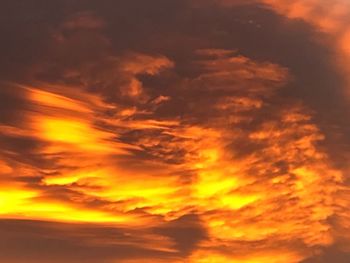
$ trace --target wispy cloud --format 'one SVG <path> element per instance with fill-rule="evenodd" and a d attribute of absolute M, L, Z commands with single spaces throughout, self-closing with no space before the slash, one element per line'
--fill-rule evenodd
<path fill-rule="evenodd" d="M 337 165 L 333 151 L 326 147 L 327 143 L 336 146 L 335 141 L 329 142 L 332 129 L 323 129 L 329 124 L 326 119 L 321 124 L 318 109 L 309 100 L 289 94 L 298 82 L 305 86 L 319 83 L 311 73 L 300 76 L 289 53 L 285 61 L 270 50 L 259 53 L 265 47 L 246 38 L 241 44 L 230 24 L 233 20 L 238 28 L 244 27 L 259 35 L 271 18 L 283 20 L 274 11 L 290 19 L 302 18 L 326 34 L 344 36 L 334 29 L 342 26 L 340 7 L 319 17 L 314 10 L 319 2 L 295 3 L 290 7 L 282 1 L 265 1 L 263 5 L 252 2 L 227 1 L 199 3 L 185 0 L 182 5 L 173 4 L 172 17 L 167 18 L 158 13 L 151 18 L 143 13 L 132 21 L 118 13 L 117 18 L 109 13 L 111 7 L 137 11 L 139 6 L 108 3 L 108 8 L 86 6 L 68 11 L 47 26 L 45 51 L 27 66 L 12 77 L 3 78 L 1 86 L 0 147 L 0 217 L 1 246 L 0 261 L 19 262 L 24 259 L 13 252 L 19 250 L 25 253 L 27 262 L 152 262 L 279 262 L 295 263 L 322 255 L 320 251 L 332 254 L 334 250 L 348 251 L 349 227 L 347 172 L 345 165 Z M 147 10 L 157 10 L 171 4 L 154 1 Z M 244 12 L 245 19 L 231 20 L 231 12 Z M 188 21 L 188 29 L 179 29 L 172 22 Z M 120 33 L 118 23 L 132 23 Z M 219 12 L 213 19 L 208 14 L 212 7 Z M 202 20 L 208 27 L 203 31 L 197 28 Z M 346 54 L 337 41 L 337 54 Z M 283 25 L 286 31 L 295 30 L 293 25 Z M 45 252 L 38 252 L 39 244 L 45 244 Z M 327 71 L 327 67 L 320 66 L 315 72 Z M 313 42 L 315 49 L 322 45 L 318 42 Z M 251 18 L 251 12 L 257 12 L 257 17 Z M 335 147 L 343 154 L 345 148 Z M 138 28 L 142 23 L 145 33 Z M 158 41 L 162 33 L 164 42 Z M 273 7 L 273 13 L 266 5 Z"/>

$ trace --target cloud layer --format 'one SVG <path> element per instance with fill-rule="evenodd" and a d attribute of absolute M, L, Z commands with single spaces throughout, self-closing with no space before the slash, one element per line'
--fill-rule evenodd
<path fill-rule="evenodd" d="M 1 33 L 5 40 L 0 51 L 4 58 L 0 65 L 0 181 L 0 260 L 11 263 L 26 262 L 180 262 L 198 263 L 213 262 L 273 262 L 277 263 L 320 262 L 331 257 L 342 263 L 350 251 L 348 161 L 350 142 L 346 118 L 349 112 L 347 93 L 346 27 L 343 17 L 347 9 L 341 1 L 325 11 L 319 1 L 296 3 L 288 1 L 152 1 L 148 3 L 108 1 L 102 4 L 95 1 L 37 3 L 36 7 L 6 2 Z M 29 43 L 26 50 L 19 49 L 24 40 Z M 316 11 L 321 8 L 325 15 L 320 17 Z"/>

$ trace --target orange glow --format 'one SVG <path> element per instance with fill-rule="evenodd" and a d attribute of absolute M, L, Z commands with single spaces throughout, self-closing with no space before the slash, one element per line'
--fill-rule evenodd
<path fill-rule="evenodd" d="M 90 112 L 90 111 L 87 106 L 80 102 L 70 98 L 50 92 L 45 91 L 37 89 L 29 88 L 28 89 L 29 95 L 29 99 L 38 104 L 47 106 L 60 108 L 74 111 L 79 112 Z"/>
<path fill-rule="evenodd" d="M 282 90 L 294 77 L 288 68 L 273 62 L 255 60 L 237 50 L 215 49 L 194 49 L 183 72 L 176 63 L 176 55 L 172 58 L 156 53 L 122 52 L 115 54 L 109 49 L 112 42 L 99 35 L 99 31 L 107 26 L 105 21 L 88 12 L 81 12 L 65 21 L 56 33 L 61 45 L 69 44 L 69 34 L 78 30 L 84 38 L 90 34 L 99 39 L 108 47 L 102 57 L 91 62 L 68 67 L 59 73 L 63 79 L 54 84 L 49 81 L 33 81 L 35 85 L 16 84 L 16 92 L 21 95 L 17 115 L 0 124 L 0 134 L 4 148 L 0 153 L 0 218 L 76 223 L 98 224 L 99 230 L 111 233 L 113 244 L 135 247 L 159 259 L 145 259 L 123 258 L 115 262 L 260 263 L 298 263 L 311 256 L 320 247 L 332 247 L 339 238 L 350 239 L 348 206 L 349 188 L 344 185 L 345 172 L 333 164 L 331 156 L 322 143 L 328 138 L 314 117 L 313 111 L 300 98 L 290 97 L 281 99 Z M 277 12 L 291 19 L 304 19 L 324 33 L 336 36 L 336 51 L 350 58 L 350 30 L 343 22 L 342 2 L 319 14 L 314 10 L 320 6 L 320 1 L 310 0 L 304 1 L 260 0 Z M 344 231 L 334 230 L 333 219 L 338 221 Z M 232 0 L 225 0 L 222 4 L 232 4 Z M 100 229 L 107 226 L 114 229 Z"/>
<path fill-rule="evenodd" d="M 71 144 L 71 145 L 79 147 L 79 148 L 94 151 L 109 151 L 102 143 L 99 143 L 99 140 L 102 140 L 107 137 L 103 132 L 99 132 L 94 130 L 85 123 L 82 123 L 78 121 L 71 120 L 57 119 L 52 119 L 48 118 L 46 119 L 40 120 L 39 128 L 42 132 L 42 137 L 50 141 L 54 142 Z"/>
<path fill-rule="evenodd" d="M 279 263 L 283 262 L 298 263 L 302 258 L 298 253 L 286 251 L 272 251 L 265 254 L 255 254 L 242 257 L 228 254 L 227 255 L 223 255 L 201 251 L 193 256 L 190 262 L 197 263 L 225 263 L 229 262 L 252 263 Z"/>

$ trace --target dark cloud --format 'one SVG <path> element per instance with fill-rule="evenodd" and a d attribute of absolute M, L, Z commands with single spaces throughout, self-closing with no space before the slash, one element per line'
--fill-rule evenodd
<path fill-rule="evenodd" d="M 326 263 L 330 262 L 339 263 L 345 263 L 349 262 L 350 254 L 349 252 L 347 252 L 343 251 L 336 247 L 331 247 L 318 251 L 317 255 L 314 256 L 302 261 L 301 263 Z"/>
<path fill-rule="evenodd" d="M 175 220 L 169 222 L 165 224 L 162 227 L 155 229 L 155 232 L 160 234 L 171 238 L 175 243 L 175 247 L 179 252 L 183 256 L 188 256 L 191 252 L 197 248 L 200 242 L 208 238 L 208 235 L 201 225 L 200 219 L 197 215 L 193 214 L 189 214 L 181 217 Z"/>
<path fill-rule="evenodd" d="M 146 231 L 144 240 L 141 234 L 131 229 L 114 228 L 114 227 L 74 224 L 55 223 L 50 222 L 15 220 L 0 220 L 0 249 L 1 253 L 0 258 L 2 262 L 14 263 L 23 262 L 67 262 L 71 263 L 86 262 L 92 263 L 103 262 L 117 262 L 126 259 L 132 259 L 145 260 L 149 258 L 159 258 L 170 259 L 176 257 L 176 253 L 172 253 L 159 250 L 155 247 L 143 248 L 143 242 L 150 242 Z"/>

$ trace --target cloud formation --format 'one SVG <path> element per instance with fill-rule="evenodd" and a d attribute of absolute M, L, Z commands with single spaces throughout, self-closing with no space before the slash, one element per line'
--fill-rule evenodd
<path fill-rule="evenodd" d="M 219 262 L 316 262 L 335 254 L 340 263 L 349 250 L 348 168 L 338 156 L 349 154 L 345 126 L 334 114 L 323 118 L 324 102 L 331 91 L 327 81 L 344 83 L 338 68 L 323 51 L 331 52 L 332 48 L 310 39 L 320 33 L 310 29 L 303 31 L 298 23 L 284 23 L 295 18 L 301 18 L 326 33 L 334 34 L 341 21 L 341 15 L 336 8 L 325 16 L 313 15 L 319 1 L 291 5 L 283 1 L 248 2 L 236 1 L 153 1 L 148 4 L 113 2 L 102 4 L 92 1 L 75 5 L 62 2 L 52 18 L 46 17 L 46 4 L 28 12 L 42 19 L 42 36 L 35 36 L 29 51 L 37 50 L 39 44 L 46 47 L 33 58 L 15 61 L 19 67 L 14 70 L 6 59 L 0 66 L 1 85 L 0 124 L 0 230 L 0 260 L 15 263 L 24 260 L 14 251 L 22 251 L 28 262 L 187 262 L 192 263 Z M 296 45 L 304 50 L 307 58 L 318 59 L 320 65 L 308 70 L 308 61 L 257 43 L 250 38 L 270 36 L 262 42 L 283 44 L 292 52 L 297 47 L 284 44 L 283 39 L 301 38 Z M 20 35 L 25 22 L 13 15 L 12 31 Z M 347 101 L 340 101 L 338 110 L 347 109 Z M 276 36 L 268 35 L 269 27 L 275 25 Z M 162 12 L 168 7 L 171 11 L 166 18 Z M 326 81 L 319 80 L 318 74 L 325 74 Z M 308 90 L 319 92 L 308 97 Z M 338 95 L 335 91 L 332 98 L 337 102 Z M 9 42 L 17 43 L 14 36 Z M 337 146 L 340 141 L 345 147 Z"/>

